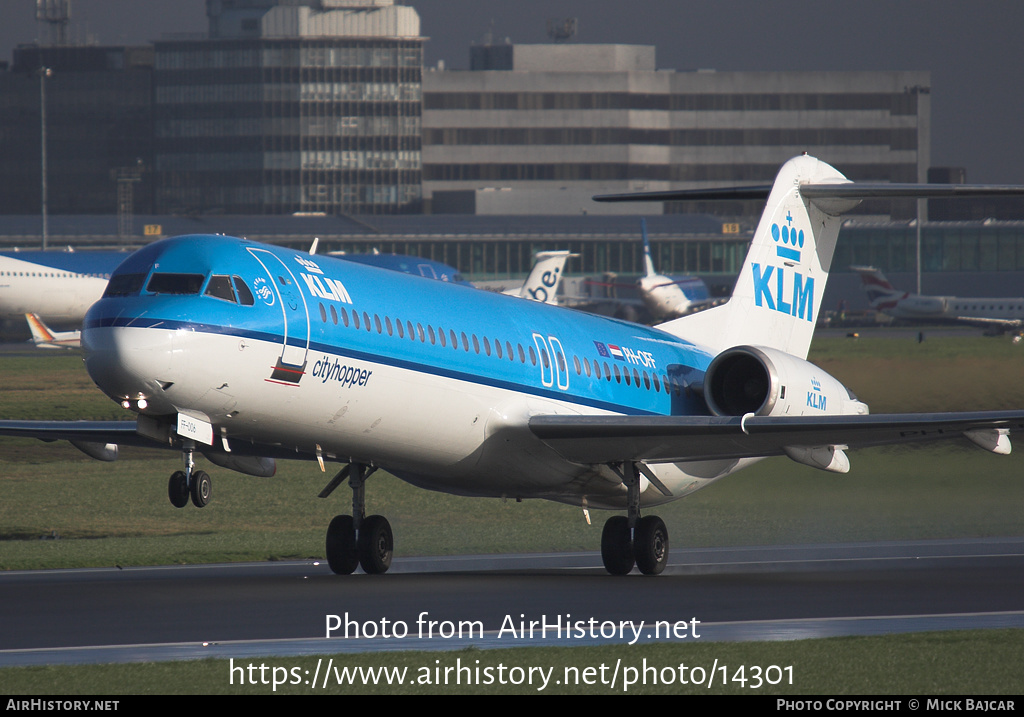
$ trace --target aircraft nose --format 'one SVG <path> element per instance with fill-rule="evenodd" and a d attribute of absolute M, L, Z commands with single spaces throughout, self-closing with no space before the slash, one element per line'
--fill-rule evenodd
<path fill-rule="evenodd" d="M 161 409 L 154 401 L 159 402 L 164 387 L 174 379 L 171 375 L 173 356 L 173 332 L 121 326 L 87 327 L 82 332 L 82 346 L 86 369 L 92 379 L 102 391 L 116 401 L 145 399 L 156 409 Z"/>

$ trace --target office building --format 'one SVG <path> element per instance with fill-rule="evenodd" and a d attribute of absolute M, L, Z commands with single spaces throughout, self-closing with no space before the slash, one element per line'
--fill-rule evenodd
<path fill-rule="evenodd" d="M 275 0 L 209 0 L 209 37 L 156 42 L 155 102 L 156 116 L 157 210 L 163 213 L 287 214 L 291 213 L 370 214 L 419 212 L 421 195 L 420 130 L 422 48 L 417 11 L 385 0 L 298 0 L 280 4 Z"/>
<path fill-rule="evenodd" d="M 46 117 L 48 213 L 56 214 L 95 213 L 114 214 L 118 212 L 118 177 L 130 182 L 135 210 L 152 213 L 153 125 L 153 47 L 53 46 L 24 45 L 15 49 L 11 67 L 0 76 L 0 214 L 41 213 L 42 179 L 42 119 L 44 92 Z M 41 67 L 49 71 L 44 78 L 39 75 Z"/>
<path fill-rule="evenodd" d="M 436 211 L 444 207 L 493 213 L 580 213 L 602 211 L 588 200 L 591 194 L 709 187 L 735 183 L 768 184 L 784 161 L 805 151 L 827 160 L 854 180 L 925 182 L 930 157 L 930 81 L 928 72 L 731 72 L 658 70 L 653 47 L 621 45 L 510 45 L 473 47 L 470 71 L 429 70 L 424 75 L 423 159 L 424 192 Z M 913 201 L 894 206 L 876 203 L 867 210 L 904 217 L 914 211 Z"/>

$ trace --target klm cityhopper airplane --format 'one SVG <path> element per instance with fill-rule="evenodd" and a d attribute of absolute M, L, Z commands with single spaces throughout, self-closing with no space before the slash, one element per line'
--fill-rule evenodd
<path fill-rule="evenodd" d="M 582 506 L 626 511 L 607 520 L 600 540 L 604 565 L 613 574 L 662 572 L 668 559 L 669 531 L 650 508 L 680 498 L 765 457 L 781 455 L 830 472 L 848 471 L 847 448 L 962 436 L 996 453 L 1009 452 L 1008 431 L 1024 428 L 1024 411 L 869 416 L 867 407 L 833 377 L 806 361 L 842 214 L 878 187 L 859 188 L 822 161 L 803 155 L 782 166 L 732 297 L 726 304 L 652 328 L 316 255 L 220 236 L 185 236 L 156 242 L 132 255 L 114 272 L 104 296 L 87 313 L 82 337 L 87 371 L 104 393 L 137 415 L 132 422 L 0 422 L 0 434 L 68 439 L 96 458 L 113 459 L 119 444 L 161 444 L 183 453 L 185 469 L 170 476 L 169 495 L 175 506 L 207 504 L 211 478 L 193 462 L 197 450 L 218 465 L 261 477 L 273 475 L 278 457 L 345 464 L 319 495 L 325 497 L 347 478 L 352 491 L 352 513 L 336 516 L 327 529 L 326 556 L 334 573 L 383 573 L 390 565 L 394 538 L 386 517 L 365 514 L 365 481 L 380 468 L 418 486 L 459 495 L 547 499 Z"/>

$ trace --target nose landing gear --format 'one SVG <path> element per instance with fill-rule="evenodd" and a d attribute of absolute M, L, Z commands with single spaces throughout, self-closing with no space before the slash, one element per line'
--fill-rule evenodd
<path fill-rule="evenodd" d="M 183 455 L 186 469 L 182 471 L 176 471 L 171 475 L 168 485 L 168 493 L 170 501 L 177 509 L 186 506 L 191 497 L 192 504 L 199 508 L 205 507 L 209 503 L 212 493 L 212 480 L 209 474 L 202 470 L 196 470 L 193 458 L 194 445 L 188 440 Z"/>

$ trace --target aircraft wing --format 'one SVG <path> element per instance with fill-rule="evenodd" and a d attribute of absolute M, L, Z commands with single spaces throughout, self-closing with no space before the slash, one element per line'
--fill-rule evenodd
<path fill-rule="evenodd" d="M 954 320 L 983 327 L 997 327 L 1005 330 L 1019 328 L 1024 324 L 1021 319 L 1007 319 L 980 317 L 956 316 Z"/>
<path fill-rule="evenodd" d="M 136 420 L 89 421 L 85 420 L 53 421 L 23 420 L 0 420 L 0 436 L 38 439 L 47 442 L 67 440 L 95 458 L 95 452 L 88 451 L 89 446 L 100 446 L 107 444 L 167 449 L 181 451 L 181 439 L 174 434 L 171 428 L 150 419 L 142 418 Z M 314 454 L 283 449 L 279 446 L 245 441 L 229 441 L 230 453 L 235 456 L 290 459 L 312 459 Z M 198 445 L 198 450 L 208 457 L 212 454 L 225 454 L 224 443 L 217 439 L 212 446 Z M 114 460 L 111 456 L 100 460 Z"/>
<path fill-rule="evenodd" d="M 709 416 L 579 416 L 566 415 L 536 416 L 528 421 L 531 432 L 568 461 L 585 464 L 600 464 L 630 461 L 657 463 L 783 455 L 787 449 L 829 446 L 856 448 L 953 438 L 964 435 L 990 450 L 997 450 L 985 443 L 986 436 L 994 444 L 1002 431 L 1024 430 L 1024 410 L 987 412 L 783 417 L 761 416 L 731 417 Z M 1004 450 L 995 452 L 1008 452 L 1009 447 L 1002 435 Z"/>
<path fill-rule="evenodd" d="M 153 447 L 156 442 L 137 433 L 137 421 L 40 421 L 18 420 L 0 420 L 0 435 L 13 437 L 34 438 L 45 441 L 63 440 Z"/>

